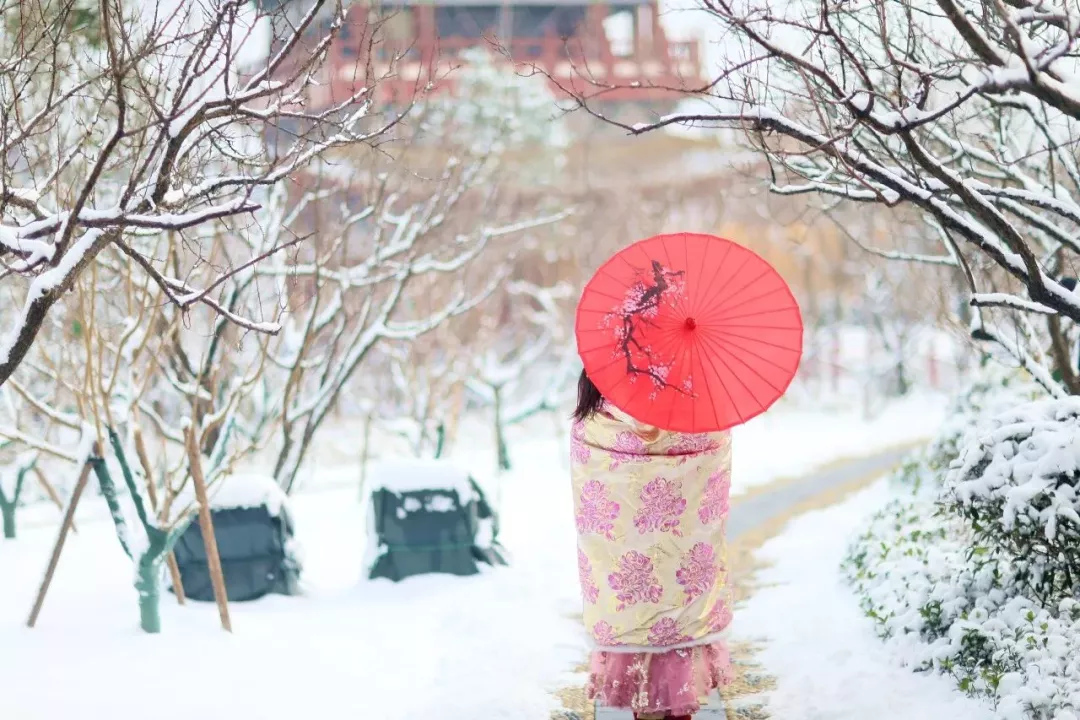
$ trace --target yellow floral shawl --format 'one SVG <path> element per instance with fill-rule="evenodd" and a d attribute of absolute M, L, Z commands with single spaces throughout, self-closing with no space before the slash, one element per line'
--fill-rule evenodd
<path fill-rule="evenodd" d="M 725 564 L 725 528 L 729 505 L 731 448 L 729 432 L 691 435 L 645 427 L 610 406 L 572 429 L 571 461 L 578 544 L 578 563 L 586 626 L 599 649 L 615 652 L 657 652 L 714 642 L 731 620 L 730 595 Z"/>

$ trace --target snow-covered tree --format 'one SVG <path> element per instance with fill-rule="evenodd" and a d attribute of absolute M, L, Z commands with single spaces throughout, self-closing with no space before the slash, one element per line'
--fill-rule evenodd
<path fill-rule="evenodd" d="M 563 405 L 566 390 L 573 386 L 574 374 L 579 365 L 573 340 L 567 302 L 577 296 L 569 284 L 561 281 L 545 288 L 519 279 L 507 285 L 505 296 L 506 303 L 499 308 L 511 319 L 505 328 L 492 316 L 486 318 L 477 349 L 474 353 L 467 387 L 491 408 L 498 470 L 511 470 L 510 450 L 506 438 L 506 429 L 518 424 L 539 413 L 558 411 Z"/>
<path fill-rule="evenodd" d="M 939 250 L 891 249 L 884 253 L 894 258 L 951 267 L 962 276 L 972 305 L 974 337 L 999 342 L 1055 394 L 1080 392 L 1069 343 L 1061 340 L 1063 321 L 1080 321 L 1080 297 L 1062 282 L 1080 253 L 1076 237 L 1080 221 L 1080 171 L 1072 148 L 1080 125 L 1080 91 L 1075 58 L 1080 42 L 1080 13 L 1075 6 L 1026 0 L 987 3 L 976 0 L 888 0 L 884 2 L 821 3 L 701 0 L 702 20 L 719 26 L 721 66 L 709 83 L 682 91 L 696 96 L 700 110 L 674 114 L 651 123 L 624 127 L 639 134 L 676 124 L 744 130 L 750 143 L 771 163 L 774 193 L 815 196 L 823 202 L 909 207 L 920 214 Z M 1045 347 L 1056 378 L 1036 357 Z"/>
<path fill-rule="evenodd" d="M 89 464 L 112 517 L 121 548 L 132 561 L 142 628 L 149 633 L 161 631 L 159 608 L 164 570 L 169 567 L 175 587 L 180 583 L 170 551 L 197 510 L 191 487 L 194 463 L 189 447 L 204 448 L 205 457 L 194 456 L 210 491 L 228 476 L 236 462 L 258 449 L 272 428 L 259 432 L 250 409 L 265 363 L 266 334 L 252 333 L 246 343 L 225 314 L 238 308 L 261 310 L 257 305 L 235 303 L 228 291 L 254 274 L 245 268 L 223 280 L 222 310 L 202 305 L 185 310 L 168 301 L 165 289 L 110 249 L 102 252 L 92 270 L 74 279 L 65 320 L 53 315 L 3 391 L 19 400 L 18 430 L 0 424 L 0 435 L 37 451 L 40 455 L 74 464 L 74 475 Z M 219 235 L 212 244 L 216 251 L 207 261 L 184 267 L 170 235 L 159 236 L 154 250 L 171 259 L 188 282 L 203 283 L 215 274 L 217 255 L 235 246 Z M 198 231 L 205 234 L 219 225 L 209 223 Z"/>
<path fill-rule="evenodd" d="M 523 84 L 544 86 L 539 78 L 522 78 L 486 57 L 476 57 L 477 64 L 461 67 L 457 97 L 421 102 L 397 130 L 400 148 L 382 147 L 379 153 L 340 153 L 330 156 L 303 184 L 303 192 L 281 205 L 280 221 L 267 224 L 264 244 L 276 245 L 273 235 L 315 233 L 319 238 L 298 254 L 280 254 L 256 273 L 280 282 L 279 295 L 288 296 L 282 335 L 269 346 L 270 377 L 285 376 L 273 398 L 282 423 L 275 477 L 289 492 L 315 434 L 380 342 L 397 346 L 384 368 L 389 374 L 396 365 L 398 384 L 432 389 L 449 379 L 456 361 L 447 354 L 428 367 L 418 367 L 405 346 L 474 309 L 494 292 L 508 276 L 520 238 L 561 221 L 568 213 L 557 204 L 531 203 L 523 210 L 508 182 L 517 172 L 509 165 L 514 153 L 550 137 L 551 124 L 535 119 L 537 104 Z M 429 444 L 434 409 L 418 397 L 407 403 L 412 421 L 421 423 L 413 445 L 417 451 Z"/>
<path fill-rule="evenodd" d="M 275 477 L 290 491 L 313 438 L 363 364 L 381 342 L 409 343 L 466 313 L 490 295 L 506 276 L 510 239 L 526 230 L 558 221 L 562 213 L 536 213 L 499 223 L 500 196 L 493 184 L 499 160 L 487 155 L 447 159 L 433 182 L 419 185 L 405 165 L 370 173 L 357 172 L 358 182 L 346 185 L 331 184 L 321 198 L 316 190 L 307 201 L 319 206 L 319 241 L 309 247 L 306 256 L 280 256 L 257 274 L 280 283 L 278 296 L 290 298 L 284 310 L 284 332 L 268 345 L 269 381 L 276 384 L 268 411 L 281 419 Z M 283 232 L 304 233 L 304 219 L 293 208 L 280 226 Z"/>
<path fill-rule="evenodd" d="M 447 323 L 423 338 L 390 346 L 384 354 L 389 363 L 392 392 L 385 392 L 378 414 L 380 426 L 404 439 L 413 455 L 418 458 L 441 456 L 446 449 L 450 429 L 456 427 L 461 411 L 461 392 L 468 368 L 468 357 L 471 344 L 460 340 L 461 329 L 455 323 Z"/>
<path fill-rule="evenodd" d="M 230 254 L 201 285 L 194 285 L 183 273 L 216 250 L 191 237 L 194 231 L 218 219 L 258 216 L 266 193 L 328 151 L 372 142 L 395 120 L 372 122 L 366 88 L 326 111 L 308 111 L 303 100 L 310 86 L 316 84 L 331 41 L 343 22 L 342 6 L 316 0 L 280 42 L 271 44 L 269 15 L 245 0 L 156 0 L 149 2 L 62 0 L 3 1 L 3 25 L 0 32 L 0 147 L 6 160 L 0 172 L 0 258 L 4 263 L 5 312 L 0 329 L 0 385 L 11 377 L 41 333 L 50 314 L 67 314 L 63 299 L 81 275 L 94 271 L 104 255 L 137 268 L 139 275 L 160 287 L 165 301 L 185 310 L 201 305 L 214 309 L 230 322 L 257 333 L 276 333 L 279 325 L 229 312 L 216 300 L 216 290 L 226 279 L 290 245 L 266 247 L 261 255 Z M 271 145 L 263 140 L 286 123 L 297 129 L 288 145 Z M 315 17 L 330 16 L 329 34 L 312 39 Z M 171 255 L 159 254 L 164 234 L 172 235 Z"/>

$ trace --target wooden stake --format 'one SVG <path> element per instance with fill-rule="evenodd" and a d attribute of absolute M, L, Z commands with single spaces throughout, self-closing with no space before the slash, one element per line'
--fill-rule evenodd
<path fill-rule="evenodd" d="M 32 470 L 39 483 L 43 488 L 53 503 L 63 512 L 65 511 L 65 505 L 54 488 L 39 468 L 36 465 Z M 77 528 L 73 520 L 70 527 L 72 532 L 77 533 Z"/>
<path fill-rule="evenodd" d="M 34 627 L 41 611 L 44 601 L 57 567 L 66 539 L 68 531 L 73 527 L 73 520 L 76 509 L 91 472 L 91 462 L 86 462 L 83 467 L 66 509 L 62 524 L 59 532 L 44 576 L 27 623 L 30 628 Z M 101 452 L 96 442 L 93 449 L 93 455 L 98 456 Z"/>
<path fill-rule="evenodd" d="M 228 608 L 227 594 L 224 581 L 224 577 L 212 522 L 212 517 L 195 430 L 190 427 L 186 430 L 186 441 L 192 479 L 199 507 L 199 521 L 205 547 L 215 600 L 218 607 L 222 628 L 228 632 L 232 632 Z"/>
<path fill-rule="evenodd" d="M 157 515 L 159 510 L 156 486 L 154 485 L 152 471 L 141 432 L 137 427 L 133 433 L 136 452 L 146 480 L 147 491 L 153 513 Z M 179 605 L 186 605 L 186 600 L 182 580 L 174 552 L 170 551 L 166 557 L 166 564 L 168 568 L 175 596 Z M 160 521 L 165 521 L 165 518 L 158 517 Z"/>

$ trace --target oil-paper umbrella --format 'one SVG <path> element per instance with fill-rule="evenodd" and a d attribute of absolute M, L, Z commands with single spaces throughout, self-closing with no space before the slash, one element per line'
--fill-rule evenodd
<path fill-rule="evenodd" d="M 607 400 L 639 421 L 668 430 L 692 433 L 719 431 L 743 423 L 765 411 L 786 392 L 798 368 L 802 352 L 803 328 L 799 307 L 783 278 L 759 255 L 729 240 L 705 234 L 680 233 L 656 236 L 631 245 L 608 260 L 587 284 L 578 307 L 576 325 L 577 348 L 589 377 Z"/>

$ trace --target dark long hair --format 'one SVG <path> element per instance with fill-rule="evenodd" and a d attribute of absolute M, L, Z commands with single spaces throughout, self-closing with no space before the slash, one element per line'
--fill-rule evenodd
<path fill-rule="evenodd" d="M 586 420 L 599 411 L 604 401 L 600 392 L 583 370 L 578 380 L 578 394 L 577 405 L 571 417 L 578 422 Z"/>

